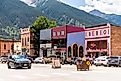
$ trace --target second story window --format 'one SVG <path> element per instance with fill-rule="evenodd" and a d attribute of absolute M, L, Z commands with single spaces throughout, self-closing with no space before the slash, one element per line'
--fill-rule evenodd
<path fill-rule="evenodd" d="M 89 32 L 89 36 L 91 36 L 91 32 Z"/>
<path fill-rule="evenodd" d="M 100 30 L 100 35 L 102 35 L 102 30 Z"/>
<path fill-rule="evenodd" d="M 24 46 L 24 38 L 22 38 L 22 46 Z"/>
<path fill-rule="evenodd" d="M 4 44 L 4 50 L 6 50 L 6 44 Z"/>
<path fill-rule="evenodd" d="M 25 47 L 26 45 L 26 36 L 25 38 Z"/>
<path fill-rule="evenodd" d="M 60 36 L 60 32 L 57 32 L 57 35 Z"/>
<path fill-rule="evenodd" d="M 96 31 L 96 35 L 98 35 L 98 31 Z"/>
<path fill-rule="evenodd" d="M 92 31 L 92 36 L 94 36 L 94 31 Z"/>
<path fill-rule="evenodd" d="M 53 32 L 53 36 L 56 36 L 56 32 Z"/>
<path fill-rule="evenodd" d="M 27 39 L 27 42 L 29 42 L 29 36 Z"/>
<path fill-rule="evenodd" d="M 61 35 L 64 35 L 64 31 L 61 31 Z"/>

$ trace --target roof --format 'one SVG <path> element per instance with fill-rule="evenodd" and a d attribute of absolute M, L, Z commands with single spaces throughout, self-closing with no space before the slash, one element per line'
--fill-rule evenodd
<path fill-rule="evenodd" d="M 117 26 L 120 27 L 118 25 L 110 23 L 101 23 L 103 24 L 99 24 L 87 27 L 85 28 L 92 28 L 96 27 L 105 26 L 109 24 L 109 25 L 113 26 Z"/>

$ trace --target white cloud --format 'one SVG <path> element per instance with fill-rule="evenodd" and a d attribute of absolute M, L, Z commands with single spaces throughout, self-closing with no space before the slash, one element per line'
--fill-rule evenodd
<path fill-rule="evenodd" d="M 85 0 L 86 5 L 85 6 L 81 6 L 78 8 L 84 10 L 88 12 L 94 9 L 97 9 L 108 14 L 113 14 L 111 13 L 120 14 L 121 16 L 121 8 L 120 10 L 121 6 L 121 0 Z"/>

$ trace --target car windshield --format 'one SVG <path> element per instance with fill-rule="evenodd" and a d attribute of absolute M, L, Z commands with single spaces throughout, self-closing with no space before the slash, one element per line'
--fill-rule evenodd
<path fill-rule="evenodd" d="M 21 59 L 26 57 L 23 55 L 17 55 L 13 57 L 16 59 Z"/>
<path fill-rule="evenodd" d="M 118 57 L 110 57 L 110 59 L 118 59 Z"/>
<path fill-rule="evenodd" d="M 106 57 L 101 56 L 101 57 L 96 58 L 98 59 L 106 59 L 108 57 Z"/>

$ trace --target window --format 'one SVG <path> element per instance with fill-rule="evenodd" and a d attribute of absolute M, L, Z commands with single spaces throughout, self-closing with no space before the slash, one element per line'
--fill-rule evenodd
<path fill-rule="evenodd" d="M 57 35 L 60 36 L 60 32 L 57 32 Z"/>
<path fill-rule="evenodd" d="M 29 37 L 27 37 L 27 45 L 29 45 Z"/>
<path fill-rule="evenodd" d="M 100 35 L 102 35 L 102 30 L 100 30 Z"/>
<path fill-rule="evenodd" d="M 61 35 L 64 35 L 64 31 L 61 31 Z"/>
<path fill-rule="evenodd" d="M 4 48 L 6 51 L 6 44 L 4 44 Z"/>
<path fill-rule="evenodd" d="M 103 32 L 104 35 L 108 33 L 107 32 L 105 29 Z"/>
<path fill-rule="evenodd" d="M 89 32 L 89 36 L 91 36 L 91 32 Z"/>
<path fill-rule="evenodd" d="M 27 39 L 27 42 L 29 42 L 29 36 Z"/>
<path fill-rule="evenodd" d="M 25 38 L 25 47 L 26 45 L 26 36 Z"/>
<path fill-rule="evenodd" d="M 92 36 L 94 36 L 94 31 L 92 31 Z"/>
<path fill-rule="evenodd" d="M 98 35 L 98 31 L 96 31 L 96 35 Z"/>
<path fill-rule="evenodd" d="M 22 38 L 22 46 L 24 46 L 24 38 Z"/>
<path fill-rule="evenodd" d="M 53 36 L 56 36 L 56 32 L 53 32 Z"/>

